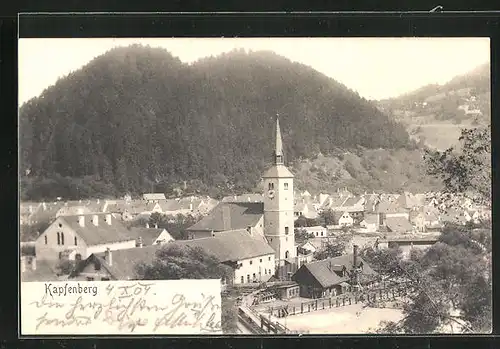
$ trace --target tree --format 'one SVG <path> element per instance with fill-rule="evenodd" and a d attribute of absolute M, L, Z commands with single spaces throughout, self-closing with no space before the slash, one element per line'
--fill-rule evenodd
<path fill-rule="evenodd" d="M 314 234 L 310 233 L 307 233 L 307 231 L 303 229 L 299 228 L 297 229 L 295 229 L 295 241 L 299 243 L 303 242 L 309 239 L 314 237 Z"/>
<path fill-rule="evenodd" d="M 441 179 L 446 193 L 455 195 L 460 194 L 469 196 L 477 202 L 489 206 L 491 205 L 491 129 L 489 126 L 483 128 L 463 129 L 459 139 L 460 143 L 460 147 L 451 147 L 443 152 L 431 150 L 426 150 L 424 158 L 427 168 L 427 173 Z"/>
<path fill-rule="evenodd" d="M 155 258 L 151 264 L 140 263 L 135 267 L 140 279 L 147 280 L 197 279 L 224 279 L 227 281 L 232 280 L 234 275 L 231 267 L 221 263 L 216 257 L 207 253 L 202 249 L 197 247 L 170 245 L 166 245 L 156 252 Z M 221 317 L 223 333 L 236 333 L 237 310 L 234 298 L 227 294 L 222 294 L 222 313 Z"/>
<path fill-rule="evenodd" d="M 187 238 L 186 233 L 186 229 L 195 224 L 199 219 L 191 215 L 187 215 L 187 216 L 179 214 L 176 216 L 160 214 L 160 213 L 156 212 L 152 213 L 148 222 L 150 226 L 158 225 L 158 228 L 163 228 L 167 230 L 175 240 L 182 240 Z"/>
<path fill-rule="evenodd" d="M 343 236 L 339 236 L 334 238 L 327 238 L 327 242 L 324 246 L 314 253 L 314 257 L 316 260 L 320 260 L 337 257 L 343 255 L 345 251 L 347 243 L 347 239 Z"/>
<path fill-rule="evenodd" d="M 330 225 L 335 225 L 337 224 L 333 210 L 329 209 L 330 210 L 325 210 L 320 213 L 320 219 L 324 221 L 323 222 L 325 226 Z"/>
<path fill-rule="evenodd" d="M 401 274 L 400 269 L 400 265 L 402 257 L 402 251 L 399 247 L 386 249 L 380 248 L 366 247 L 360 251 L 360 256 L 376 271 L 380 274 L 387 276 L 395 276 Z"/>

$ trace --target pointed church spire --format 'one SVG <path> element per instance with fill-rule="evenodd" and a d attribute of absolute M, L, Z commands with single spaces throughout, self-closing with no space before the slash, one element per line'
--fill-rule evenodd
<path fill-rule="evenodd" d="M 279 122 L 279 115 L 277 115 L 276 124 L 276 138 L 275 159 L 275 164 L 284 164 L 284 160 L 283 147 Z"/>

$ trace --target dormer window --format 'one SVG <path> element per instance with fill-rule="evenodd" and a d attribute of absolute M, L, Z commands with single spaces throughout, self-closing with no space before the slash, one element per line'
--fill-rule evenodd
<path fill-rule="evenodd" d="M 274 183 L 269 183 L 268 186 L 268 190 L 274 190 Z"/>
<path fill-rule="evenodd" d="M 284 183 L 284 190 L 288 190 L 288 183 Z"/>
<path fill-rule="evenodd" d="M 276 155 L 276 163 L 279 164 L 283 163 L 283 159 L 282 155 Z"/>

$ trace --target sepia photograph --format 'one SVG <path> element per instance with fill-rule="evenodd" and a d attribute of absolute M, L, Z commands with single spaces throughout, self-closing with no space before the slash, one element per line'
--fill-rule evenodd
<path fill-rule="evenodd" d="M 18 40 L 19 114 L 19 258 L 21 335 L 94 334 L 290 335 L 313 334 L 473 334 L 492 333 L 491 116 L 490 42 L 489 38 L 262 38 L 22 38 Z"/>

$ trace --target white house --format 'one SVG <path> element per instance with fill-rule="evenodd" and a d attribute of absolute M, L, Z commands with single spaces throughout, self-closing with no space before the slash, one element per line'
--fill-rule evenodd
<path fill-rule="evenodd" d="M 198 247 L 216 257 L 223 263 L 230 266 L 234 269 L 234 280 L 225 280 L 226 283 L 243 284 L 257 282 L 264 282 L 270 279 L 275 272 L 275 252 L 268 244 L 253 238 L 244 230 L 237 230 L 233 231 L 222 232 L 210 237 L 192 240 L 186 240 L 172 242 L 168 245 Z M 139 277 L 135 265 L 141 262 L 148 264 L 154 260 L 156 252 L 163 245 L 152 245 L 139 248 L 133 248 L 121 250 L 107 251 L 89 256 L 71 276 L 75 278 L 86 278 L 90 280 L 133 280 Z"/>
<path fill-rule="evenodd" d="M 136 246 L 136 240 L 124 226 L 110 214 L 93 214 L 89 215 L 62 216 L 57 218 L 38 238 L 35 243 L 35 248 L 37 259 L 41 260 L 56 261 L 63 258 L 73 259 L 85 259 L 93 253 L 98 253 L 103 252 L 107 249 L 115 250 L 131 248 Z"/>
<path fill-rule="evenodd" d="M 314 226 L 312 227 L 305 227 L 300 229 L 307 231 L 306 232 L 309 234 L 311 234 L 315 236 L 316 237 L 322 237 L 327 236 L 327 228 L 322 226 Z"/>
<path fill-rule="evenodd" d="M 338 225 L 342 227 L 352 226 L 354 224 L 354 220 L 350 213 L 348 212 L 343 212 L 341 216 L 339 217 L 338 221 Z"/>
<path fill-rule="evenodd" d="M 378 230 L 379 226 L 379 216 L 374 214 L 367 214 L 361 222 L 360 225 L 363 228 L 368 232 L 375 232 Z"/>

